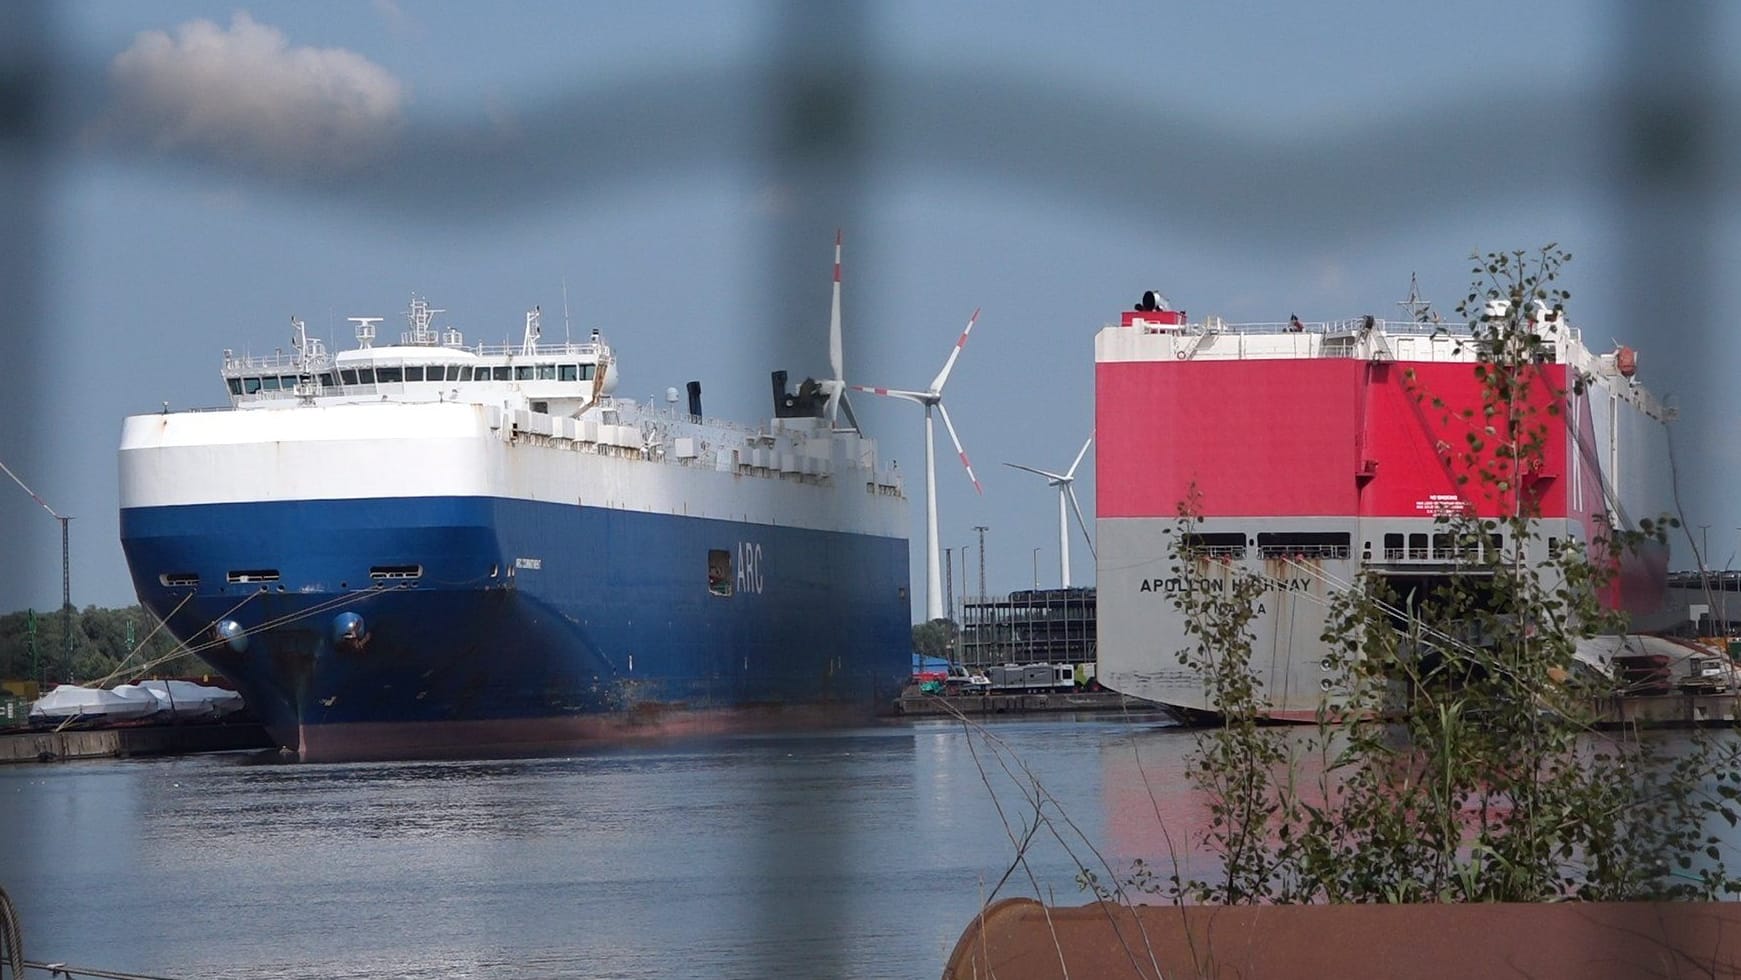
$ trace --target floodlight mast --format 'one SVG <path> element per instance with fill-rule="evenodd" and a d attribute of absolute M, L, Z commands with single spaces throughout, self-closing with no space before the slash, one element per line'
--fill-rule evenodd
<path fill-rule="evenodd" d="M 9 477 L 60 524 L 61 535 L 63 603 L 61 608 L 63 668 L 71 664 L 71 627 L 69 529 L 70 517 L 59 514 L 47 502 L 20 479 L 4 462 L 0 460 L 0 469 Z"/>

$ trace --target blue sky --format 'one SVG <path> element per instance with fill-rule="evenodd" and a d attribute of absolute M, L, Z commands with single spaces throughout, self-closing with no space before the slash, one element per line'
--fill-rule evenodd
<path fill-rule="evenodd" d="M 1734 354 L 1717 311 L 1737 308 L 1734 154 L 1737 14 L 1690 5 L 1329 2 L 1318 4 L 1103 4 L 1088 12 L 1051 4 L 529 4 L 379 3 L 66 3 L 37 8 L 40 45 L 7 50 L 41 59 L 51 114 L 32 211 L 41 235 L 11 235 L 4 252 L 35 288 L 35 305 L 15 310 L 0 355 L 40 379 L 1 395 L 0 457 L 73 522 L 73 602 L 120 605 L 133 598 L 116 536 L 115 440 L 126 413 L 221 404 L 220 351 L 284 347 L 291 314 L 345 347 L 347 315 L 397 315 L 418 290 L 474 339 L 505 339 L 534 304 L 555 324 L 566 278 L 574 331 L 603 328 L 621 355 L 622 394 L 639 397 L 701 378 L 709 413 L 751 420 L 767 413 L 767 372 L 824 373 L 832 236 L 845 228 L 846 373 L 856 383 L 919 387 L 936 371 L 972 309 L 984 311 L 944 397 L 986 490 L 977 497 L 944 446 L 938 470 L 943 545 L 975 545 L 972 525 L 986 524 L 988 590 L 1025 588 L 1057 583 L 1056 499 L 1040 480 L 998 464 L 1066 467 L 1092 425 L 1092 335 L 1150 287 L 1192 311 L 1237 321 L 1394 314 L 1411 276 L 1447 312 L 1465 289 L 1471 250 L 1567 246 L 1573 319 L 1598 346 L 1611 337 L 1640 349 L 1643 378 L 1683 407 L 1676 447 L 1688 524 L 1707 524 L 1719 567 L 1741 538 Z M 0 611 L 59 604 L 58 529 L 23 493 L 0 486 Z M 860 419 L 909 476 L 916 609 L 923 596 L 922 421 L 915 405 L 856 400 Z M 1075 540 L 1072 581 L 1092 582 L 1092 559 Z M 1156 424 L 1212 425 L 1216 405 Z M 1093 519 L 1092 454 L 1077 489 Z"/>

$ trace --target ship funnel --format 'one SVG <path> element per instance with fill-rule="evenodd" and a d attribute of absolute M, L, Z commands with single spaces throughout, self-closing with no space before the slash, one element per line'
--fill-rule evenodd
<path fill-rule="evenodd" d="M 1149 312 L 1170 311 L 1170 304 L 1166 297 L 1157 290 L 1149 290 L 1144 292 L 1135 309 L 1142 312 Z"/>
<path fill-rule="evenodd" d="M 690 416 L 698 420 L 702 417 L 701 386 L 700 381 L 692 380 L 687 383 L 687 388 L 689 411 Z"/>

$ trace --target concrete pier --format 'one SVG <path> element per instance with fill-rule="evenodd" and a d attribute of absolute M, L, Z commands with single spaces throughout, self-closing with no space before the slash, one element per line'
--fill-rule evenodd
<path fill-rule="evenodd" d="M 895 702 L 897 713 L 909 716 L 942 716 L 1037 712 L 1078 711 L 1113 711 L 1152 712 L 1166 710 L 1153 702 L 1109 691 L 1094 692 L 1008 693 L 953 695 L 905 694 Z"/>
<path fill-rule="evenodd" d="M 263 727 L 256 723 L 229 723 L 138 726 L 97 729 L 54 731 L 13 730 L 0 732 L 0 764 L 141 756 L 272 748 L 273 744 Z"/>

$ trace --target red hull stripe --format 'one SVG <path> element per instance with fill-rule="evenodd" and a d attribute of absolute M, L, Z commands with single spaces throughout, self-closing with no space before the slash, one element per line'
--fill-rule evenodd
<path fill-rule="evenodd" d="M 1397 363 L 1323 358 L 1302 360 L 1102 362 L 1096 366 L 1097 510 L 1101 518 L 1170 517 L 1195 486 L 1205 517 L 1294 516 L 1429 517 L 1449 501 L 1490 516 L 1511 511 L 1518 488 L 1539 500 L 1543 518 L 1568 517 L 1568 462 L 1563 365 L 1536 366 L 1526 408 L 1547 429 L 1541 466 L 1509 480 L 1507 492 L 1488 491 L 1478 469 L 1507 464 L 1499 455 L 1504 420 L 1491 432 L 1483 408 L 1483 389 L 1469 363 Z M 1586 509 L 1600 510 L 1600 490 L 1586 481 Z"/>

